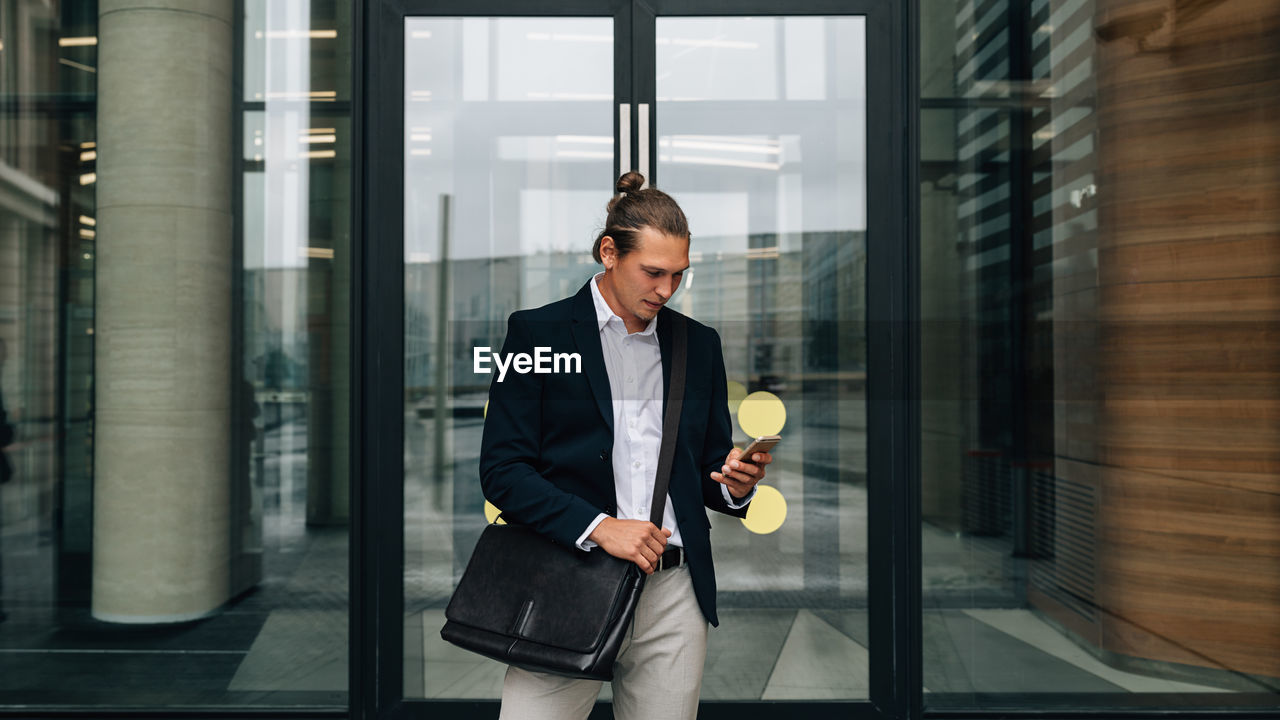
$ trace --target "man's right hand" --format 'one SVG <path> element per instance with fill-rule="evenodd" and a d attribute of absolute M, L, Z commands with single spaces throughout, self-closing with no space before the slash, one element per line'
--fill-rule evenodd
<path fill-rule="evenodd" d="M 671 530 L 664 528 L 660 529 L 648 520 L 627 520 L 607 517 L 597 525 L 588 538 L 612 556 L 633 562 L 647 574 L 651 574 L 656 570 L 658 561 L 671 534 Z"/>

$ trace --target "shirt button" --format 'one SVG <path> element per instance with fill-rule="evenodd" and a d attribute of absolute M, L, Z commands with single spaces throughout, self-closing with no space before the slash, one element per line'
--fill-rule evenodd
<path fill-rule="evenodd" d="M 641 463 L 638 460 L 633 462 L 633 467 L 637 469 L 641 467 Z"/>
<path fill-rule="evenodd" d="M 632 376 L 628 376 L 627 378 L 627 382 L 631 384 L 634 380 Z"/>
<path fill-rule="evenodd" d="M 638 513 L 643 516 L 647 515 L 648 513 L 648 509 L 649 508 L 642 506 L 638 508 Z"/>

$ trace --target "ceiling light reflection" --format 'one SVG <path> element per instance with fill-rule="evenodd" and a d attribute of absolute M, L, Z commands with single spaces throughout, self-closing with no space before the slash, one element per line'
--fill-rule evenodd
<path fill-rule="evenodd" d="M 570 157 L 592 159 L 612 159 L 614 156 L 612 152 L 608 151 L 567 150 L 557 150 L 555 154 L 558 157 Z"/>
<path fill-rule="evenodd" d="M 554 138 L 557 143 L 606 144 L 613 144 L 614 139 L 609 136 L 562 135 L 558 135 Z"/>
<path fill-rule="evenodd" d="M 781 168 L 781 163 L 751 161 L 712 157 L 673 155 L 670 162 L 677 163 L 750 168 L 749 169 L 777 170 Z"/>
<path fill-rule="evenodd" d="M 285 91 L 269 92 L 264 96 L 268 100 L 302 100 L 307 99 L 321 101 L 332 101 L 336 100 L 336 91 L 328 90 L 330 91 Z M 262 93 L 256 93 L 257 97 L 263 97 Z"/>
<path fill-rule="evenodd" d="M 757 154 L 780 155 L 780 147 L 776 144 L 752 144 L 679 140 L 672 139 L 669 143 L 671 147 L 676 148 L 719 151 Z M 665 139 L 659 142 L 663 147 L 668 144 Z"/>
<path fill-rule="evenodd" d="M 704 39 L 686 38 L 656 38 L 656 44 L 686 47 L 728 49 L 745 49 L 752 50 L 759 49 L 759 44 L 754 42 L 725 40 L 717 38 Z"/>
<path fill-rule="evenodd" d="M 526 34 L 528 40 L 567 42 L 578 42 L 604 44 L 613 42 L 613 37 L 609 35 L 577 34 L 573 33 L 556 33 L 530 32 Z"/>
<path fill-rule="evenodd" d="M 260 30 L 255 32 L 255 39 L 336 39 L 338 35 L 337 29 L 302 30 L 295 29 L 293 30 L 274 30 L 264 31 Z"/>

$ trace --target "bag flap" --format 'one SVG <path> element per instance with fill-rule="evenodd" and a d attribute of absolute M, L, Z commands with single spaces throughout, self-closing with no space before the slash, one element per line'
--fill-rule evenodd
<path fill-rule="evenodd" d="M 587 552 L 558 545 L 525 526 L 491 524 L 485 528 L 446 610 L 447 620 L 520 639 L 582 653 L 593 652 L 605 636 L 607 628 L 621 611 L 625 594 L 638 586 L 644 578 L 635 564 L 615 558 L 599 549 Z"/>

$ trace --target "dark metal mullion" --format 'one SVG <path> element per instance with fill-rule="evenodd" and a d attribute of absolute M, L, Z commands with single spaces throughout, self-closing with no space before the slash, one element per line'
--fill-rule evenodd
<path fill-rule="evenodd" d="M 633 134 L 635 111 L 635 87 L 632 73 L 628 71 L 633 61 L 634 44 L 633 40 L 634 10 L 630 0 L 614 0 L 614 99 L 612 111 L 615 129 L 614 144 L 614 171 L 612 181 L 632 168 L 621 166 L 621 144 L 626 142 L 631 165 L 635 165 L 636 153 L 636 143 Z M 627 104 L 630 108 L 631 125 L 622 128 L 618 109 L 621 104 Z M 607 191 L 612 192 L 614 186 L 610 185 Z"/>
<path fill-rule="evenodd" d="M 397 716 L 403 692 L 403 482 L 403 255 L 401 242 L 370 240 L 403 238 L 403 9 L 394 0 L 356 0 L 355 37 L 364 43 L 354 55 L 357 72 L 353 80 L 356 105 L 354 159 L 357 205 L 354 209 L 352 350 L 353 364 L 351 420 L 353 445 L 351 586 L 352 616 L 351 692 L 353 720 L 368 720 Z M 376 528 L 397 527 L 391 532 L 376 532 Z M 364 48 L 379 50 L 367 56 Z"/>
<path fill-rule="evenodd" d="M 808 720 L 879 720 L 882 716 L 868 702 L 824 701 L 704 701 L 699 706 L 697 716 L 700 720 L 789 720 L 793 718 Z M 443 700 L 437 701 L 417 700 L 404 703 L 403 710 L 398 716 L 415 720 L 427 718 L 440 719 L 464 718 L 468 720 L 477 720 L 497 717 L 498 705 L 495 701 L 477 700 Z M 612 703 L 608 701 L 597 701 L 588 720 L 607 720 L 612 717 Z"/>
<path fill-rule="evenodd" d="M 885 62 L 883 72 L 867 72 L 867 107 L 885 110 L 867 114 L 867 178 L 893 178 L 895 182 L 868 182 L 868 376 L 878 380 L 868 384 L 868 507 L 876 510 L 868 514 L 871 700 L 885 718 L 919 718 L 922 687 L 921 675 L 918 439 L 919 431 L 917 300 L 919 289 L 917 258 L 918 232 L 915 200 L 918 187 L 918 112 L 915 107 L 917 81 L 914 24 L 917 2 L 898 4 L 884 3 L 868 14 L 868 69 Z"/>
<path fill-rule="evenodd" d="M 402 16 L 447 17 L 518 17 L 522 18 L 545 17 L 617 17 L 615 9 L 629 4 L 630 0 L 557 0 L 553 3 L 530 4 L 514 0 L 384 0 L 395 4 Z"/>
<path fill-rule="evenodd" d="M 1159 693 L 1143 694 L 1139 702 L 1164 703 L 1164 708 L 1137 708 L 1103 704 L 1090 706 L 1087 701 L 1106 698 L 1097 694 L 1085 694 L 1083 698 L 1076 694 L 1055 693 L 1049 698 L 1027 696 L 1044 703 L 1046 707 L 1017 709 L 988 709 L 926 710 L 923 716 L 929 720 L 986 720 L 994 717 L 1003 720 L 1222 720 L 1276 720 L 1275 708 L 1223 709 L 1219 707 L 1187 707 L 1188 694 L 1179 693 Z M 1198 696 L 1208 705 L 1213 705 L 1216 698 L 1229 697 L 1219 693 Z M 1006 695 L 985 695 L 984 699 L 1004 703 L 1001 707 L 1009 707 Z M 1258 700 L 1264 701 L 1274 695 L 1268 693 L 1256 693 Z"/>
<path fill-rule="evenodd" d="M 634 95 L 633 115 L 636 119 L 636 136 L 632 138 L 633 146 L 633 156 L 637 168 L 644 166 L 639 156 L 639 104 L 648 104 L 648 173 L 647 179 L 652 186 L 657 184 L 656 101 L 656 13 L 645 0 L 636 0 L 632 5 L 631 25 L 632 51 L 630 62 L 632 87 Z"/>
<path fill-rule="evenodd" d="M 351 56 L 351 196 L 353 200 L 350 215 L 350 284 L 349 385 L 350 389 L 348 435 L 350 520 L 348 542 L 349 615 L 348 620 L 348 679 L 349 717 L 353 720 L 368 720 L 376 716 L 376 705 L 367 689 L 376 687 L 376 678 L 370 678 L 366 668 L 373 666 L 374 645 L 370 643 L 366 608 L 373 606 L 366 597 L 366 558 L 372 545 L 365 539 L 365 528 L 373 525 L 365 521 L 363 470 L 365 459 L 361 446 L 363 439 L 362 410 L 364 403 L 362 388 L 364 360 L 362 353 L 364 329 L 362 292 L 366 284 L 363 277 L 364 230 L 365 172 L 364 162 L 366 134 L 364 80 L 371 64 L 366 59 L 365 48 L 377 46 L 364 33 L 375 33 L 376 23 L 366 23 L 370 0 L 351 0 L 352 49 Z"/>
<path fill-rule="evenodd" d="M 244 103 L 244 0 L 233 0 L 231 90 L 232 94 L 231 157 L 232 183 L 230 205 L 232 219 L 231 288 L 230 387 L 231 445 L 229 449 L 230 472 L 228 479 L 233 508 L 242 507 L 241 491 L 247 491 L 251 483 L 251 448 L 246 445 L 244 414 L 246 410 L 242 385 L 245 381 L 244 362 L 244 220 L 243 213 L 245 164 L 243 138 L 245 120 Z M 236 576 L 236 568 L 243 558 L 243 542 L 236 539 L 238 514 L 232 512 L 226 528 L 232 534 L 230 546 L 236 554 L 227 570 L 229 585 L 237 594 L 240 589 Z M 243 468 L 250 474 L 249 478 L 240 478 L 235 475 Z"/>
<path fill-rule="evenodd" d="M 395 529 L 377 534 L 377 571 L 374 586 L 377 593 L 374 624 L 377 646 L 374 691 L 380 717 L 398 717 L 403 698 L 404 552 L 404 275 L 404 104 L 404 12 L 401 2 L 388 0 L 380 29 L 392 31 L 383 35 L 379 53 L 383 65 L 376 91 L 385 113 L 377 117 L 376 135 L 388 145 L 378 148 L 379 168 L 375 181 L 367 209 L 378 216 L 379 231 L 367 235 L 382 242 L 368 242 L 367 256 L 371 261 L 365 275 L 378 290 L 366 289 L 365 297 L 369 302 L 370 336 L 380 340 L 365 342 L 377 348 L 366 368 L 366 378 L 377 377 L 377 401 L 368 410 L 376 420 L 365 420 L 375 440 L 366 435 L 366 448 L 376 448 L 371 466 L 377 465 L 376 473 L 365 477 L 366 496 L 375 502 L 367 519 L 378 523 L 369 526 Z"/>
<path fill-rule="evenodd" d="M 281 110 L 304 109 L 312 117 L 347 117 L 352 113 L 353 103 L 348 100 L 322 101 L 318 100 L 302 100 L 300 101 L 272 101 L 271 106 L 273 110 Z M 241 101 L 239 109 L 243 112 L 267 112 L 267 101 L 254 101 Z"/>
<path fill-rule="evenodd" d="M 801 0 L 785 5 L 771 0 L 636 0 L 651 7 L 653 13 L 660 16 L 779 16 L 828 15 L 855 15 L 864 13 L 867 7 L 883 4 L 875 0 L 865 0 L 861 2 L 846 0 Z"/>
<path fill-rule="evenodd" d="M 901 675 L 898 686 L 906 702 L 898 716 L 916 720 L 923 715 L 923 649 L 921 463 L 920 459 L 921 425 L 920 280 L 920 115 L 919 60 L 920 0 L 904 2 L 897 17 L 901 25 L 893 36 L 901 42 L 895 54 L 901 61 L 902 73 L 895 83 L 899 93 L 896 104 L 903 113 L 901 144 L 896 150 L 903 157 L 901 191 L 903 202 L 901 225 L 905 236 L 905 274 L 902 295 L 905 301 L 907 322 L 902 341 L 905 354 L 906 390 L 904 400 L 910 417 L 906 424 L 906 466 L 902 486 L 904 506 L 895 516 L 900 524 L 899 535 L 904 543 L 904 553 L 897 566 L 900 575 L 898 583 L 902 596 L 897 604 L 900 621 L 894 625 L 901 636 L 896 639 L 899 651 L 894 671 Z"/>

